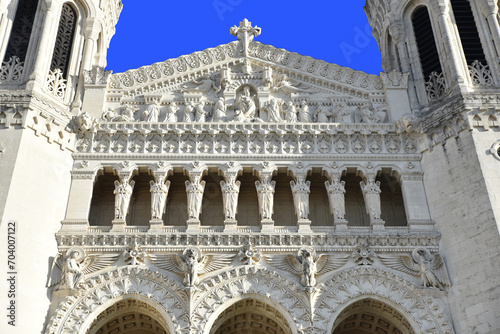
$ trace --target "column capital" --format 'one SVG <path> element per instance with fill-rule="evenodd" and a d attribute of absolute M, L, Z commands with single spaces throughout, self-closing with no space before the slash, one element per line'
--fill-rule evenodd
<path fill-rule="evenodd" d="M 149 166 L 148 165 L 148 169 L 153 176 L 157 179 L 161 178 L 166 179 L 168 176 L 173 174 L 173 167 L 169 164 L 162 161 L 160 161 L 156 163 Z"/>
<path fill-rule="evenodd" d="M 485 17 L 498 14 L 499 10 L 498 5 L 497 7 L 497 2 L 493 0 L 482 0 L 477 2 L 478 6 Z"/>

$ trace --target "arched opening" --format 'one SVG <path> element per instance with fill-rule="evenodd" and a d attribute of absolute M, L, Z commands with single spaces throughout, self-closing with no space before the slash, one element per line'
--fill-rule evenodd
<path fill-rule="evenodd" d="M 257 193 L 255 183 L 258 179 L 258 177 L 253 175 L 249 172 L 245 172 L 237 178 L 241 182 L 239 195 L 238 198 L 238 202 L 237 213 L 236 218 L 239 226 L 260 226 L 260 215 L 259 210 Z"/>
<path fill-rule="evenodd" d="M 348 226 L 370 226 L 370 219 L 367 213 L 365 205 L 362 191 L 360 187 L 361 177 L 352 172 L 348 171 L 342 178 L 342 181 L 345 181 L 345 205 L 346 213 L 345 217 L 348 222 Z"/>
<path fill-rule="evenodd" d="M 276 182 L 274 198 L 274 210 L 273 219 L 275 223 L 275 226 L 295 226 L 297 219 L 295 212 L 292 192 L 291 188 L 290 181 L 294 180 L 290 176 L 283 173 L 279 173 L 272 178 Z"/>
<path fill-rule="evenodd" d="M 10 69 L 14 68 L 18 65 L 24 68 L 24 63 L 26 58 L 30 39 L 38 3 L 38 0 L 27 0 L 25 1 L 19 1 L 11 32 L 4 59 L 7 66 L 5 69 L 2 65 L 2 69 L 0 72 L 0 81 L 15 81 L 20 80 L 21 71 L 17 71 L 17 73 L 8 73 Z"/>
<path fill-rule="evenodd" d="M 134 299 L 126 299 L 117 302 L 99 314 L 90 326 L 86 333 L 91 334 L 170 334 L 168 330 L 168 326 L 163 316 L 153 307 L 147 303 Z"/>
<path fill-rule="evenodd" d="M 190 179 L 180 171 L 175 171 L 173 175 L 168 178 L 170 182 L 170 186 L 167 199 L 166 208 L 166 212 L 163 220 L 165 226 L 186 226 L 186 222 L 188 218 L 187 211 L 187 198 L 185 182 Z"/>
<path fill-rule="evenodd" d="M 247 298 L 234 303 L 221 313 L 210 330 L 210 334 L 237 334 L 241 333 L 256 334 L 265 334 L 269 333 L 280 334 L 291 334 L 292 332 L 289 324 L 280 311 L 265 302 L 252 298 Z"/>
<path fill-rule="evenodd" d="M 385 226 L 407 226 L 407 220 L 405 211 L 401 186 L 398 179 L 387 172 L 383 171 L 375 180 L 380 181 L 380 186 L 381 194 L 380 192 L 381 210 L 381 219 L 385 221 Z"/>
<path fill-rule="evenodd" d="M 149 226 L 149 221 L 151 218 L 151 202 L 150 181 L 154 180 L 153 176 L 146 173 L 141 172 L 132 179 L 135 183 L 134 188 L 131 199 L 129 213 L 126 220 L 128 226 Z"/>
<path fill-rule="evenodd" d="M 103 174 L 98 176 L 94 186 L 89 214 L 89 222 L 91 226 L 111 226 L 111 223 L 114 218 L 115 198 L 114 192 L 115 188 L 114 182 L 118 180 L 118 176 L 109 171 L 105 171 Z"/>
<path fill-rule="evenodd" d="M 313 173 L 307 178 L 311 183 L 310 187 L 309 206 L 311 225 L 314 226 L 333 226 L 332 217 L 329 209 L 328 194 L 324 185 L 327 180 L 327 178 L 320 173 L 313 170 Z"/>
<path fill-rule="evenodd" d="M 412 17 L 412 23 L 422 70 L 424 79 L 427 81 L 432 72 L 442 73 L 442 69 L 435 39 L 427 7 L 423 6 L 414 11 Z"/>
<path fill-rule="evenodd" d="M 66 2 L 62 7 L 58 29 L 50 69 L 53 72 L 60 70 L 64 79 L 68 79 L 68 70 L 71 52 L 73 45 L 73 41 L 75 33 L 77 21 L 77 14 L 75 9 Z"/>
<path fill-rule="evenodd" d="M 206 182 L 203 194 L 202 207 L 200 218 L 201 222 L 201 225 L 210 226 L 224 226 L 224 219 L 223 204 L 222 193 L 220 183 L 222 179 L 216 172 L 210 172 L 202 179 Z"/>
<path fill-rule="evenodd" d="M 415 333 L 409 322 L 406 319 L 398 310 L 383 302 L 375 299 L 367 298 L 355 302 L 346 307 L 338 316 L 334 324 L 332 334 L 370 334 L 374 333 L 399 334 L 413 334 Z"/>
<path fill-rule="evenodd" d="M 483 65 L 487 65 L 486 59 L 481 42 L 470 3 L 468 0 L 451 0 L 451 3 L 454 15 L 461 41 L 465 57 L 468 65 L 470 65 L 477 60 Z"/>

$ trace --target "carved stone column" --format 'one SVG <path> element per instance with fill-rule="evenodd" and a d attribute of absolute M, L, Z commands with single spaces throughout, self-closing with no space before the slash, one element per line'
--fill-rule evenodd
<path fill-rule="evenodd" d="M 375 174 L 366 174 L 364 180 L 360 184 L 363 195 L 366 208 L 368 214 L 370 218 L 370 223 L 374 231 L 380 231 L 384 230 L 384 226 L 385 222 L 381 218 L 381 209 L 380 192 L 381 194 L 380 185 L 380 181 L 375 181 Z"/>
<path fill-rule="evenodd" d="M 459 60 L 461 57 L 455 36 L 457 36 L 452 29 L 451 21 L 449 13 L 449 9 L 448 2 L 438 0 L 431 3 L 435 14 L 438 18 L 438 20 L 440 31 L 435 31 L 434 34 L 439 47 L 439 41 L 441 42 L 444 48 L 445 55 L 441 55 L 441 59 L 447 58 L 446 64 L 444 64 L 443 69 L 446 73 L 446 67 L 450 68 L 447 74 L 447 79 L 452 82 L 447 82 L 448 87 L 452 86 L 456 83 L 464 83 L 464 67 L 461 65 Z"/>
<path fill-rule="evenodd" d="M 89 170 L 84 169 L 80 170 L 73 170 L 71 173 L 72 177 L 68 201 L 65 218 L 62 222 L 62 226 L 60 232 L 86 232 L 89 225 L 88 217 L 92 198 L 93 188 L 95 183 L 97 172 L 96 170 Z"/>
<path fill-rule="evenodd" d="M 38 49 L 34 51 L 35 58 L 33 71 L 29 78 L 31 82 L 27 84 L 27 89 L 32 89 L 36 82 L 37 85 L 43 87 L 50 62 L 46 62 L 50 58 L 51 50 L 57 31 L 57 22 L 59 21 L 54 18 L 54 12 L 60 4 L 58 1 L 51 0 L 41 1 L 42 11 L 46 14 L 43 19 L 43 23 L 39 33 L 40 36 L 40 40 L 38 44 Z"/>
<path fill-rule="evenodd" d="M 170 181 L 166 180 L 173 171 L 173 167 L 169 164 L 162 162 L 160 162 L 149 167 L 149 169 L 155 179 L 154 181 L 150 181 L 151 203 L 151 216 L 149 232 L 157 232 L 162 230 L 163 223 L 162 217 L 166 210 L 167 198 L 170 185 Z"/>
<path fill-rule="evenodd" d="M 272 180 L 272 176 L 277 172 L 277 167 L 273 164 L 265 162 L 254 167 L 254 171 L 258 176 L 260 180 L 255 182 L 258 198 L 259 206 L 259 210 L 261 217 L 261 232 L 274 232 L 274 222 L 272 218 L 274 207 L 274 195 L 276 182 Z"/>
<path fill-rule="evenodd" d="M 329 180 L 325 182 L 325 185 L 328 195 L 330 211 L 334 218 L 334 225 L 336 231 L 347 231 L 348 222 L 345 218 L 346 211 L 345 204 L 345 181 L 340 181 L 341 177 L 341 172 L 335 172 L 328 168 L 324 168 L 325 172 Z"/>
<path fill-rule="evenodd" d="M 423 181 L 423 172 L 415 172 L 401 175 L 401 187 L 405 209 L 407 219 L 410 230 L 431 230 L 434 228 L 434 224 L 431 218 Z"/>
<path fill-rule="evenodd" d="M 295 212 L 297 217 L 298 233 L 311 233 L 311 222 L 309 219 L 309 205 L 310 185 L 310 181 L 306 181 L 307 176 L 311 169 L 309 166 L 304 166 L 300 162 L 295 165 L 288 168 L 288 169 L 292 174 L 295 180 L 290 182 L 293 197 Z"/>
<path fill-rule="evenodd" d="M 115 217 L 112 223 L 112 232 L 119 232 L 124 231 L 126 224 L 126 219 L 129 209 L 130 202 L 135 184 L 135 181 L 130 181 L 136 171 L 136 166 L 128 162 L 124 162 L 114 167 L 115 172 L 118 176 L 120 180 L 115 181 L 115 188 L 114 192 L 115 196 Z"/>
<path fill-rule="evenodd" d="M 222 192 L 224 216 L 225 217 L 224 224 L 225 225 L 224 232 L 237 232 L 237 222 L 236 217 L 238 201 L 239 191 L 241 182 L 236 180 L 238 176 L 243 171 L 241 165 L 230 162 L 220 167 L 220 172 L 224 177 L 225 180 L 220 182 Z"/>
<path fill-rule="evenodd" d="M 184 172 L 188 174 L 190 180 L 185 182 L 187 197 L 187 214 L 188 212 L 187 229 L 188 232 L 199 231 L 200 225 L 200 221 L 199 217 L 202 209 L 202 204 L 205 182 L 201 180 L 206 173 L 208 169 L 206 165 L 198 162 L 195 162 L 184 167 Z"/>

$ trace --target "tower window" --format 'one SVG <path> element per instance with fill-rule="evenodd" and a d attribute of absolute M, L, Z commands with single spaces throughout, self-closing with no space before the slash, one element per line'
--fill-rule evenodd
<path fill-rule="evenodd" d="M 465 0 L 451 0 L 453 10 L 463 49 L 467 63 L 471 65 L 476 59 L 484 65 L 486 65 L 486 60 L 472 11 L 469 1 Z"/>
<path fill-rule="evenodd" d="M 415 37 L 423 73 L 425 80 L 429 77 L 432 72 L 442 73 L 442 70 L 436 44 L 430 20 L 428 11 L 426 7 L 421 7 L 413 12 L 412 21 Z"/>
<path fill-rule="evenodd" d="M 19 1 L 9 41 L 4 59 L 7 61 L 12 57 L 17 56 L 20 62 L 24 62 L 26 57 L 28 47 L 38 2 L 37 0 L 26 0 L 24 1 Z"/>
<path fill-rule="evenodd" d="M 64 4 L 63 6 L 56 39 L 53 56 L 50 69 L 54 71 L 59 68 L 66 80 L 71 52 L 76 24 L 77 15 L 75 10 L 68 4 Z"/>

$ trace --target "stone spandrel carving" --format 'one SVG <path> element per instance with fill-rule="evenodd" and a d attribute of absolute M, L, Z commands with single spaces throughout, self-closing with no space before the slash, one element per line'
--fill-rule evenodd
<path fill-rule="evenodd" d="M 275 255 L 266 257 L 269 263 L 276 268 L 288 271 L 301 276 L 301 283 L 307 292 L 313 292 L 316 284 L 316 275 L 320 275 L 337 269 L 345 265 L 348 259 L 349 255 L 331 255 L 323 254 L 317 257 L 315 251 L 311 248 L 303 247 L 298 251 L 297 255 L 290 254 L 284 255 Z"/>
<path fill-rule="evenodd" d="M 364 198 L 367 212 L 369 215 L 371 220 L 380 220 L 381 213 L 381 209 L 380 194 L 381 193 L 380 186 L 380 181 L 375 182 L 374 177 L 368 177 L 366 181 L 361 181 L 360 184 L 361 188 Z"/>
<path fill-rule="evenodd" d="M 136 265 L 143 264 L 146 254 L 146 252 L 142 249 L 141 248 L 135 240 L 133 246 L 129 246 L 123 253 L 124 257 L 124 261 L 130 265 L 134 266 Z"/>
<path fill-rule="evenodd" d="M 249 243 L 242 248 L 239 253 L 240 261 L 241 261 L 246 265 L 252 266 L 257 264 L 260 260 L 261 258 L 261 254 L 259 249 L 258 249 L 250 243 Z"/>
<path fill-rule="evenodd" d="M 71 247 L 65 254 L 61 253 L 57 254 L 52 263 L 51 268 L 50 275 L 47 282 L 47 287 L 53 287 L 57 286 L 57 290 L 66 289 L 73 290 L 81 287 L 85 280 L 85 275 L 93 273 L 110 265 L 118 259 L 119 255 L 114 254 L 112 255 L 105 254 L 97 255 L 89 255 L 88 257 L 82 247 Z"/>
<path fill-rule="evenodd" d="M 355 250 L 353 251 L 352 256 L 353 260 L 359 265 L 372 265 L 375 259 L 375 252 L 371 249 L 369 244 L 365 242 L 363 242 L 358 245 L 357 245 Z"/>
<path fill-rule="evenodd" d="M 340 181 L 340 176 L 334 176 L 331 181 L 325 181 L 325 185 L 328 195 L 330 210 L 333 215 L 335 220 L 344 220 L 346 211 L 345 208 L 345 192 L 346 194 L 345 185 L 345 181 Z"/>
<path fill-rule="evenodd" d="M 135 181 L 129 181 L 129 179 L 125 177 L 120 177 L 119 181 L 117 180 L 114 182 L 115 188 L 114 192 L 115 196 L 115 219 L 125 220 L 129 209 L 130 201 L 133 191 L 135 185 Z"/>
<path fill-rule="evenodd" d="M 234 254 L 208 254 L 203 256 L 200 250 L 196 247 L 188 247 L 183 251 L 182 255 L 172 254 L 161 255 L 151 254 L 149 255 L 154 265 L 161 269 L 184 275 L 184 285 L 188 288 L 195 288 L 199 283 L 199 275 L 224 268 L 230 265 L 235 256 Z"/>
<path fill-rule="evenodd" d="M 378 255 L 382 262 L 382 263 L 391 268 L 415 276 L 420 277 L 423 287 L 432 287 L 444 290 L 446 286 L 451 286 L 448 273 L 443 259 L 440 254 L 436 254 L 432 255 L 428 249 L 422 248 L 417 248 L 412 251 L 411 257 L 407 255 Z"/>

